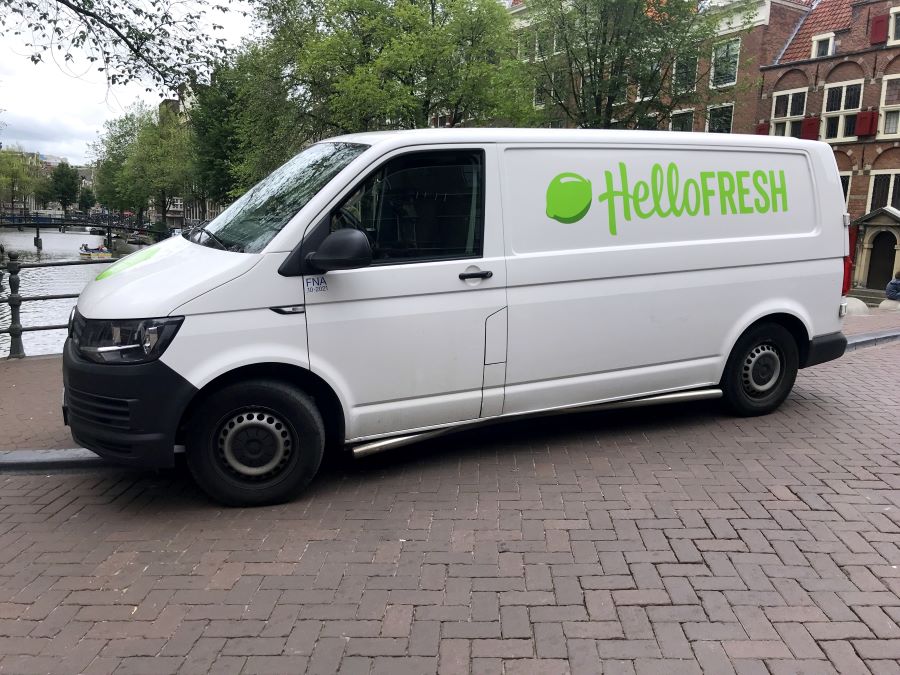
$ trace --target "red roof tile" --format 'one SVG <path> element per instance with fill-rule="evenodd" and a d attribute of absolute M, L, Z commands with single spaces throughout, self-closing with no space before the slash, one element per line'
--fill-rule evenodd
<path fill-rule="evenodd" d="M 812 37 L 816 35 L 848 29 L 851 21 L 851 0 L 818 0 L 804 18 L 798 30 L 789 43 L 778 63 L 784 63 L 811 58 L 812 44 Z"/>

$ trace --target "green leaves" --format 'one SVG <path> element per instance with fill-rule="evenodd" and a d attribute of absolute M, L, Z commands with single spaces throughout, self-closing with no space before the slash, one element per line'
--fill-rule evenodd
<path fill-rule="evenodd" d="M 42 54 L 52 47 L 62 53 L 64 62 L 73 60 L 73 51 L 82 52 L 89 62 L 98 64 L 97 69 L 105 73 L 109 84 L 120 84 L 135 80 L 148 79 L 167 88 L 175 89 L 199 71 L 206 71 L 214 61 L 227 53 L 223 43 L 203 25 L 206 12 L 203 4 L 167 0 L 0 0 L 0 34 L 7 31 L 15 35 L 27 36 L 28 57 L 34 64 L 43 60 Z"/>

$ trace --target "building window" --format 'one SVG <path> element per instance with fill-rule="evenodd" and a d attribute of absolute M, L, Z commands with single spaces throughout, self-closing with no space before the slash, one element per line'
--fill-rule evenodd
<path fill-rule="evenodd" d="M 828 33 L 826 34 L 817 35 L 812 37 L 812 47 L 811 58 L 821 58 L 831 56 L 834 52 L 834 33 Z"/>
<path fill-rule="evenodd" d="M 711 75 L 711 87 L 716 88 L 734 85 L 737 80 L 737 76 L 738 60 L 740 48 L 740 37 L 732 40 L 718 44 L 713 48 Z"/>
<path fill-rule="evenodd" d="M 707 117 L 707 131 L 713 133 L 731 133 L 733 110 L 733 104 L 730 104 L 721 106 L 709 107 Z"/>
<path fill-rule="evenodd" d="M 671 117 L 670 128 L 673 131 L 689 132 L 693 130 L 694 115 L 693 110 L 674 112 Z"/>
<path fill-rule="evenodd" d="M 823 106 L 823 114 L 824 136 L 825 140 L 855 140 L 855 133 L 856 113 L 860 110 L 861 104 L 862 80 L 849 82 L 826 85 Z"/>
<path fill-rule="evenodd" d="M 802 123 L 805 111 L 807 89 L 803 89 L 774 92 L 773 99 L 771 134 L 779 136 L 791 136 L 800 139 Z"/>
<path fill-rule="evenodd" d="M 890 12 L 889 32 L 888 39 L 888 44 L 891 45 L 900 43 L 900 7 L 893 7 Z"/>
<path fill-rule="evenodd" d="M 881 106 L 881 114 L 879 136 L 900 136 L 900 75 L 893 76 L 885 76 L 882 83 Z M 900 17 L 900 12 L 896 16 Z"/>
<path fill-rule="evenodd" d="M 677 58 L 674 65 L 673 80 L 673 89 L 676 94 L 680 94 L 694 91 L 696 88 L 698 59 L 696 57 Z"/>
<path fill-rule="evenodd" d="M 900 210 L 900 172 L 872 172 L 871 176 L 870 187 L 869 212 L 882 208 L 889 205 Z"/>
<path fill-rule="evenodd" d="M 852 172 L 840 172 L 840 178 L 845 204 L 845 208 L 848 204 L 849 198 L 849 192 Z"/>

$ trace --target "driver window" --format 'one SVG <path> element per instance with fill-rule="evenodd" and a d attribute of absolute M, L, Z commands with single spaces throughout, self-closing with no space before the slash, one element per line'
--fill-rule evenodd
<path fill-rule="evenodd" d="M 412 153 L 390 160 L 372 174 L 330 215 L 330 231 L 345 228 L 359 229 L 368 236 L 373 253 L 373 261 L 381 263 L 480 257 L 482 253 L 484 197 L 484 167 L 483 152 L 479 150 L 442 150 Z"/>

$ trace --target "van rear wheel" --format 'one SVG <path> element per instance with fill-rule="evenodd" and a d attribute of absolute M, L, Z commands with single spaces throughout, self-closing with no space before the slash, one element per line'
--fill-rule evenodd
<path fill-rule="evenodd" d="M 281 503 L 295 497 L 314 477 L 322 461 L 325 433 L 321 415 L 309 396 L 283 383 L 272 380 L 255 380 L 229 385 L 211 394 L 200 406 L 190 425 L 187 442 L 187 459 L 190 471 L 201 488 L 216 501 L 233 506 L 250 506 Z"/>
<path fill-rule="evenodd" d="M 740 416 L 755 416 L 769 413 L 778 408 L 789 394 L 795 381 L 799 365 L 799 356 L 797 344 L 789 331 L 779 324 L 766 322 L 751 327 L 739 339 L 727 361 L 722 380 L 722 387 L 725 403 L 732 412 Z"/>

